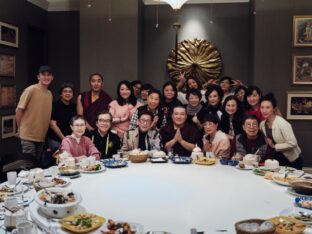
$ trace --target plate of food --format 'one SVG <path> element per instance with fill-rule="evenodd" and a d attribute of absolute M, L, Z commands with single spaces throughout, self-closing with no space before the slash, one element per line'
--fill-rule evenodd
<path fill-rule="evenodd" d="M 307 226 L 305 223 L 292 217 L 286 216 L 278 216 L 276 217 L 270 218 L 269 220 L 273 222 L 276 228 L 275 233 L 278 234 L 299 234 L 303 233 Z"/>
<path fill-rule="evenodd" d="M 63 228 L 74 233 L 87 233 L 100 227 L 105 223 L 105 218 L 102 217 L 94 214 L 88 213 L 80 213 L 82 214 L 77 214 L 69 216 L 59 221 L 61 222 L 62 228 Z"/>
<path fill-rule="evenodd" d="M 151 157 L 150 160 L 152 163 L 167 163 L 168 161 L 168 157 L 164 156 L 162 157 Z"/>
<path fill-rule="evenodd" d="M 312 199 L 312 195 L 309 195 L 301 194 L 295 191 L 292 187 L 288 187 L 286 191 L 288 191 L 286 192 L 294 196 L 309 197 L 311 197 Z"/>
<path fill-rule="evenodd" d="M 70 179 L 68 178 L 52 177 L 42 178 L 39 182 L 36 182 L 37 186 L 41 188 L 56 187 L 65 187 L 70 184 Z"/>
<path fill-rule="evenodd" d="M 29 187 L 25 185 L 20 183 L 20 184 L 13 185 L 9 185 L 6 181 L 6 183 L 3 184 L 5 185 L 0 186 L 0 194 L 12 195 L 16 195 L 21 193 L 24 192 L 24 193 L 28 191 Z"/>
<path fill-rule="evenodd" d="M 59 175 L 63 177 L 64 176 L 66 176 L 70 178 L 75 178 L 80 176 L 80 174 L 79 169 L 75 166 L 69 166 L 63 165 L 58 168 L 59 172 Z"/>
<path fill-rule="evenodd" d="M 200 157 L 196 157 L 193 161 L 193 163 L 200 165 L 212 165 L 216 163 L 217 161 L 217 159 L 215 158 L 211 158 L 202 156 Z"/>
<path fill-rule="evenodd" d="M 118 168 L 125 167 L 129 164 L 125 161 L 120 159 L 106 159 L 101 162 L 103 162 L 105 167 L 110 168 Z"/>
<path fill-rule="evenodd" d="M 117 233 L 115 234 L 123 233 L 140 234 L 144 234 L 144 229 L 142 225 L 137 223 L 120 221 L 114 221 L 110 219 L 108 221 L 105 229 L 100 231 L 103 234 L 108 234 Z"/>
<path fill-rule="evenodd" d="M 98 162 L 94 165 L 80 166 L 79 168 L 81 173 L 86 173 L 90 174 L 94 173 L 98 173 L 102 172 L 106 170 L 105 166 L 102 163 Z"/>
<path fill-rule="evenodd" d="M 239 162 L 241 163 L 237 163 L 239 164 L 235 166 L 237 169 L 242 170 L 253 170 L 254 168 L 255 167 L 251 165 L 247 165 L 242 162 Z"/>
<path fill-rule="evenodd" d="M 192 162 L 192 158 L 187 156 L 176 156 L 172 158 L 172 162 L 176 164 L 191 164 Z"/>
<path fill-rule="evenodd" d="M 262 166 L 258 167 L 259 170 L 266 171 L 273 171 L 274 172 L 279 171 L 279 168 L 272 168 L 264 166 Z"/>
<path fill-rule="evenodd" d="M 284 186 L 290 186 L 289 182 L 290 182 L 296 178 L 298 177 L 294 176 L 293 176 L 285 174 L 274 173 L 272 177 L 272 181 L 273 181 L 277 184 Z"/>
<path fill-rule="evenodd" d="M 301 221 L 305 223 L 306 224 L 311 225 L 312 223 L 312 211 L 299 207 L 290 207 L 285 209 L 280 212 L 280 215 L 285 216 L 289 216 Z"/>
<path fill-rule="evenodd" d="M 312 197 L 305 197 L 299 196 L 301 197 L 296 197 L 295 200 L 295 205 L 302 208 L 312 210 Z"/>
<path fill-rule="evenodd" d="M 254 174 L 261 176 L 265 176 L 265 171 L 262 170 L 258 168 L 254 168 L 253 170 Z"/>

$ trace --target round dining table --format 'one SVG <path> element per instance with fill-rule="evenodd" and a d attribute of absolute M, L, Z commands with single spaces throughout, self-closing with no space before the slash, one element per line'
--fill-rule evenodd
<path fill-rule="evenodd" d="M 294 196 L 286 192 L 287 188 L 277 184 L 260 176 L 255 175 L 252 171 L 240 170 L 232 166 L 226 166 L 218 164 L 207 166 L 192 164 L 180 165 L 171 163 L 161 164 L 147 163 L 129 163 L 126 168 L 108 169 L 101 173 L 89 174 L 81 174 L 80 178 L 72 179 L 68 188 L 79 192 L 82 197 L 81 207 L 88 212 L 102 216 L 107 219 L 139 223 L 143 225 L 145 233 L 149 231 L 165 231 L 176 234 L 191 234 L 190 230 L 193 228 L 206 234 L 221 233 L 235 233 L 234 224 L 238 221 L 253 218 L 267 219 L 278 215 L 284 209 L 294 205 Z M 33 202 L 30 206 L 31 211 L 37 204 Z M 100 228 L 93 233 L 101 233 Z M 57 233 L 67 233 L 60 229 Z"/>

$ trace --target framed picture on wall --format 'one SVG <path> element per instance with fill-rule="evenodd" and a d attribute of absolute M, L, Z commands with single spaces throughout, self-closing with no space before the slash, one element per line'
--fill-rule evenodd
<path fill-rule="evenodd" d="M 19 28 L 15 26 L 2 22 L 0 22 L 0 44 L 18 48 L 19 38 Z"/>
<path fill-rule="evenodd" d="M 0 90 L 0 106 L 1 108 L 10 107 L 15 107 L 16 103 L 16 86 L 14 85 L 1 85 Z"/>
<path fill-rule="evenodd" d="M 287 119 L 294 120 L 312 120 L 312 92 L 301 92 L 297 91 L 299 92 L 288 92 L 287 95 Z"/>
<path fill-rule="evenodd" d="M 0 54 L 0 76 L 9 77 L 14 77 L 15 75 L 15 57 L 14 55 L 4 54 Z"/>
<path fill-rule="evenodd" d="M 9 115 L 7 116 L 2 116 L 1 127 L 1 138 L 3 139 L 15 136 L 16 134 L 16 126 L 15 115 Z"/>
<path fill-rule="evenodd" d="M 312 85 L 312 55 L 295 55 L 293 56 L 292 75 L 292 82 L 293 84 Z"/>
<path fill-rule="evenodd" d="M 312 46 L 312 17 L 311 15 L 309 16 L 293 16 L 293 46 L 298 47 L 307 47 Z"/>

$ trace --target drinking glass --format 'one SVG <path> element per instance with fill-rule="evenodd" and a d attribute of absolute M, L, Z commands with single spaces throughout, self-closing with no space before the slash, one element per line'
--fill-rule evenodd
<path fill-rule="evenodd" d="M 12 172 L 7 172 L 7 176 L 8 184 L 11 185 L 15 185 L 17 180 L 17 172 L 15 171 L 10 171 Z"/>

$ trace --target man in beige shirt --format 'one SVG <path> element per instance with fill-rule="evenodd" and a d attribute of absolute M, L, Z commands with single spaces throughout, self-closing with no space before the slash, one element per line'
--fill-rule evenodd
<path fill-rule="evenodd" d="M 53 98 L 52 93 L 47 89 L 53 80 L 53 76 L 51 67 L 44 65 L 39 68 L 37 77 L 38 79 L 38 83 L 30 86 L 25 89 L 22 94 L 19 101 L 16 111 L 16 119 L 18 130 L 18 134 L 21 140 L 22 152 L 26 154 L 30 154 L 36 157 L 37 160 L 40 160 L 40 156 L 43 151 L 43 146 L 45 141 L 45 137 L 49 126 L 51 116 L 52 108 L 52 104 Z"/>

